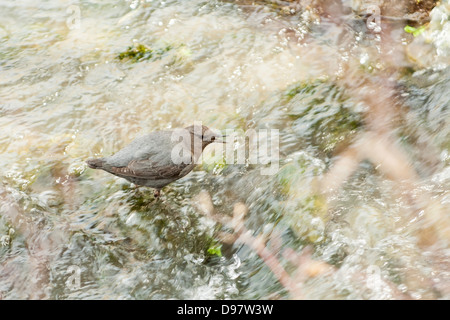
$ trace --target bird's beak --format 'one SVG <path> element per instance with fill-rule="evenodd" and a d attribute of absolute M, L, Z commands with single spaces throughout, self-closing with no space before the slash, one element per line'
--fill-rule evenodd
<path fill-rule="evenodd" d="M 215 136 L 215 140 L 211 142 L 218 143 L 225 143 L 227 142 L 223 139 L 227 137 L 224 135 L 220 136 Z"/>

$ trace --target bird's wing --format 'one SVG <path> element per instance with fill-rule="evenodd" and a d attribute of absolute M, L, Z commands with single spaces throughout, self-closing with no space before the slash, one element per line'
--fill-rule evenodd
<path fill-rule="evenodd" d="M 149 134 L 136 139 L 113 155 L 105 159 L 108 165 L 116 167 L 124 167 L 134 160 L 144 160 L 151 159 L 155 162 L 163 163 L 170 161 L 171 151 L 171 133 L 167 131 Z"/>
<path fill-rule="evenodd" d="M 132 160 L 127 166 L 123 167 L 112 167 L 110 172 L 123 176 L 141 178 L 149 179 L 153 180 L 166 179 L 172 179 L 177 177 L 181 175 L 182 171 L 186 168 L 187 164 L 181 164 L 177 165 L 173 164 L 169 165 L 162 165 L 152 162 L 148 160 Z"/>
<path fill-rule="evenodd" d="M 190 164 L 181 163 L 176 165 L 172 160 L 172 151 L 175 143 L 171 141 L 171 131 L 162 131 L 157 133 L 153 133 L 136 139 L 131 143 L 110 157 L 106 158 L 107 166 L 106 170 L 119 176 L 141 178 L 152 180 L 167 179 L 175 179 L 182 176 L 188 172 Z"/>

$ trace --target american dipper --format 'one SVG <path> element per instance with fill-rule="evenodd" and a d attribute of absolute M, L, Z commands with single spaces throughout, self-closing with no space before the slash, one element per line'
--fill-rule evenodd
<path fill-rule="evenodd" d="M 124 178 L 138 186 L 145 186 L 155 188 L 155 197 L 160 196 L 160 190 L 165 186 L 185 176 L 194 168 L 201 153 L 205 147 L 214 142 L 224 142 L 220 136 L 211 131 L 208 127 L 200 125 L 194 125 L 185 128 L 172 131 L 157 131 L 136 139 L 113 155 L 108 157 L 95 159 L 88 159 L 86 162 L 90 168 L 97 169 L 101 169 L 117 176 Z"/>

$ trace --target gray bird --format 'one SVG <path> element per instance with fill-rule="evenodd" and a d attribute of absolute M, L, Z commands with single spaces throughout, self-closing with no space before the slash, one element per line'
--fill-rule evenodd
<path fill-rule="evenodd" d="M 205 147 L 214 142 L 219 142 L 224 143 L 221 135 L 217 135 L 206 126 L 194 125 L 185 128 L 172 131 L 157 131 L 136 139 L 113 155 L 108 157 L 95 159 L 88 159 L 86 162 L 90 168 L 96 169 L 100 169 L 125 179 L 133 183 L 138 186 L 147 186 L 155 189 L 155 197 L 159 197 L 161 189 L 167 185 L 187 175 L 195 166 L 198 159 Z"/>

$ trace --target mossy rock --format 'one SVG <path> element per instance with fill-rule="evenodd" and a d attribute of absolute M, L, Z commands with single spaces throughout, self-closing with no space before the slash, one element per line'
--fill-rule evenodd
<path fill-rule="evenodd" d="M 355 107 L 345 95 L 343 89 L 333 84 L 320 82 L 316 82 L 308 85 L 303 84 L 299 87 L 289 90 L 286 95 L 290 98 L 288 114 L 293 121 L 292 128 L 297 135 L 306 138 L 322 152 L 329 154 L 332 153 L 339 144 L 348 141 L 363 124 L 361 115 L 355 111 Z"/>
<path fill-rule="evenodd" d="M 166 53 L 173 48 L 169 45 L 157 49 L 153 49 L 149 47 L 142 44 L 135 44 L 137 45 L 130 46 L 124 51 L 118 54 L 117 57 L 120 61 L 121 60 L 136 62 L 147 60 L 155 60 L 159 59 Z"/>
<path fill-rule="evenodd" d="M 317 80 L 313 81 L 298 83 L 276 94 L 262 104 L 258 113 L 260 118 L 256 115 L 256 123 L 263 123 L 266 128 L 280 129 L 280 153 L 290 154 L 305 148 L 314 149 L 314 156 L 326 157 L 331 158 L 339 148 L 349 144 L 357 133 L 363 126 L 363 118 L 358 105 L 351 100 L 345 93 L 345 89 L 330 81 Z"/>
<path fill-rule="evenodd" d="M 214 151 L 215 152 L 209 153 L 203 153 L 202 156 L 203 159 L 202 164 L 202 169 L 208 172 L 211 172 L 215 174 L 222 172 L 228 165 L 224 156 Z"/>
<path fill-rule="evenodd" d="M 318 243 L 325 240 L 325 226 L 328 221 L 328 209 L 326 199 L 319 194 L 315 188 L 315 177 L 324 171 L 325 165 L 316 161 L 305 153 L 300 152 L 297 156 L 295 160 L 283 166 L 278 173 L 277 177 L 283 197 L 282 212 L 284 221 L 295 233 L 299 238 L 309 243 Z"/>

